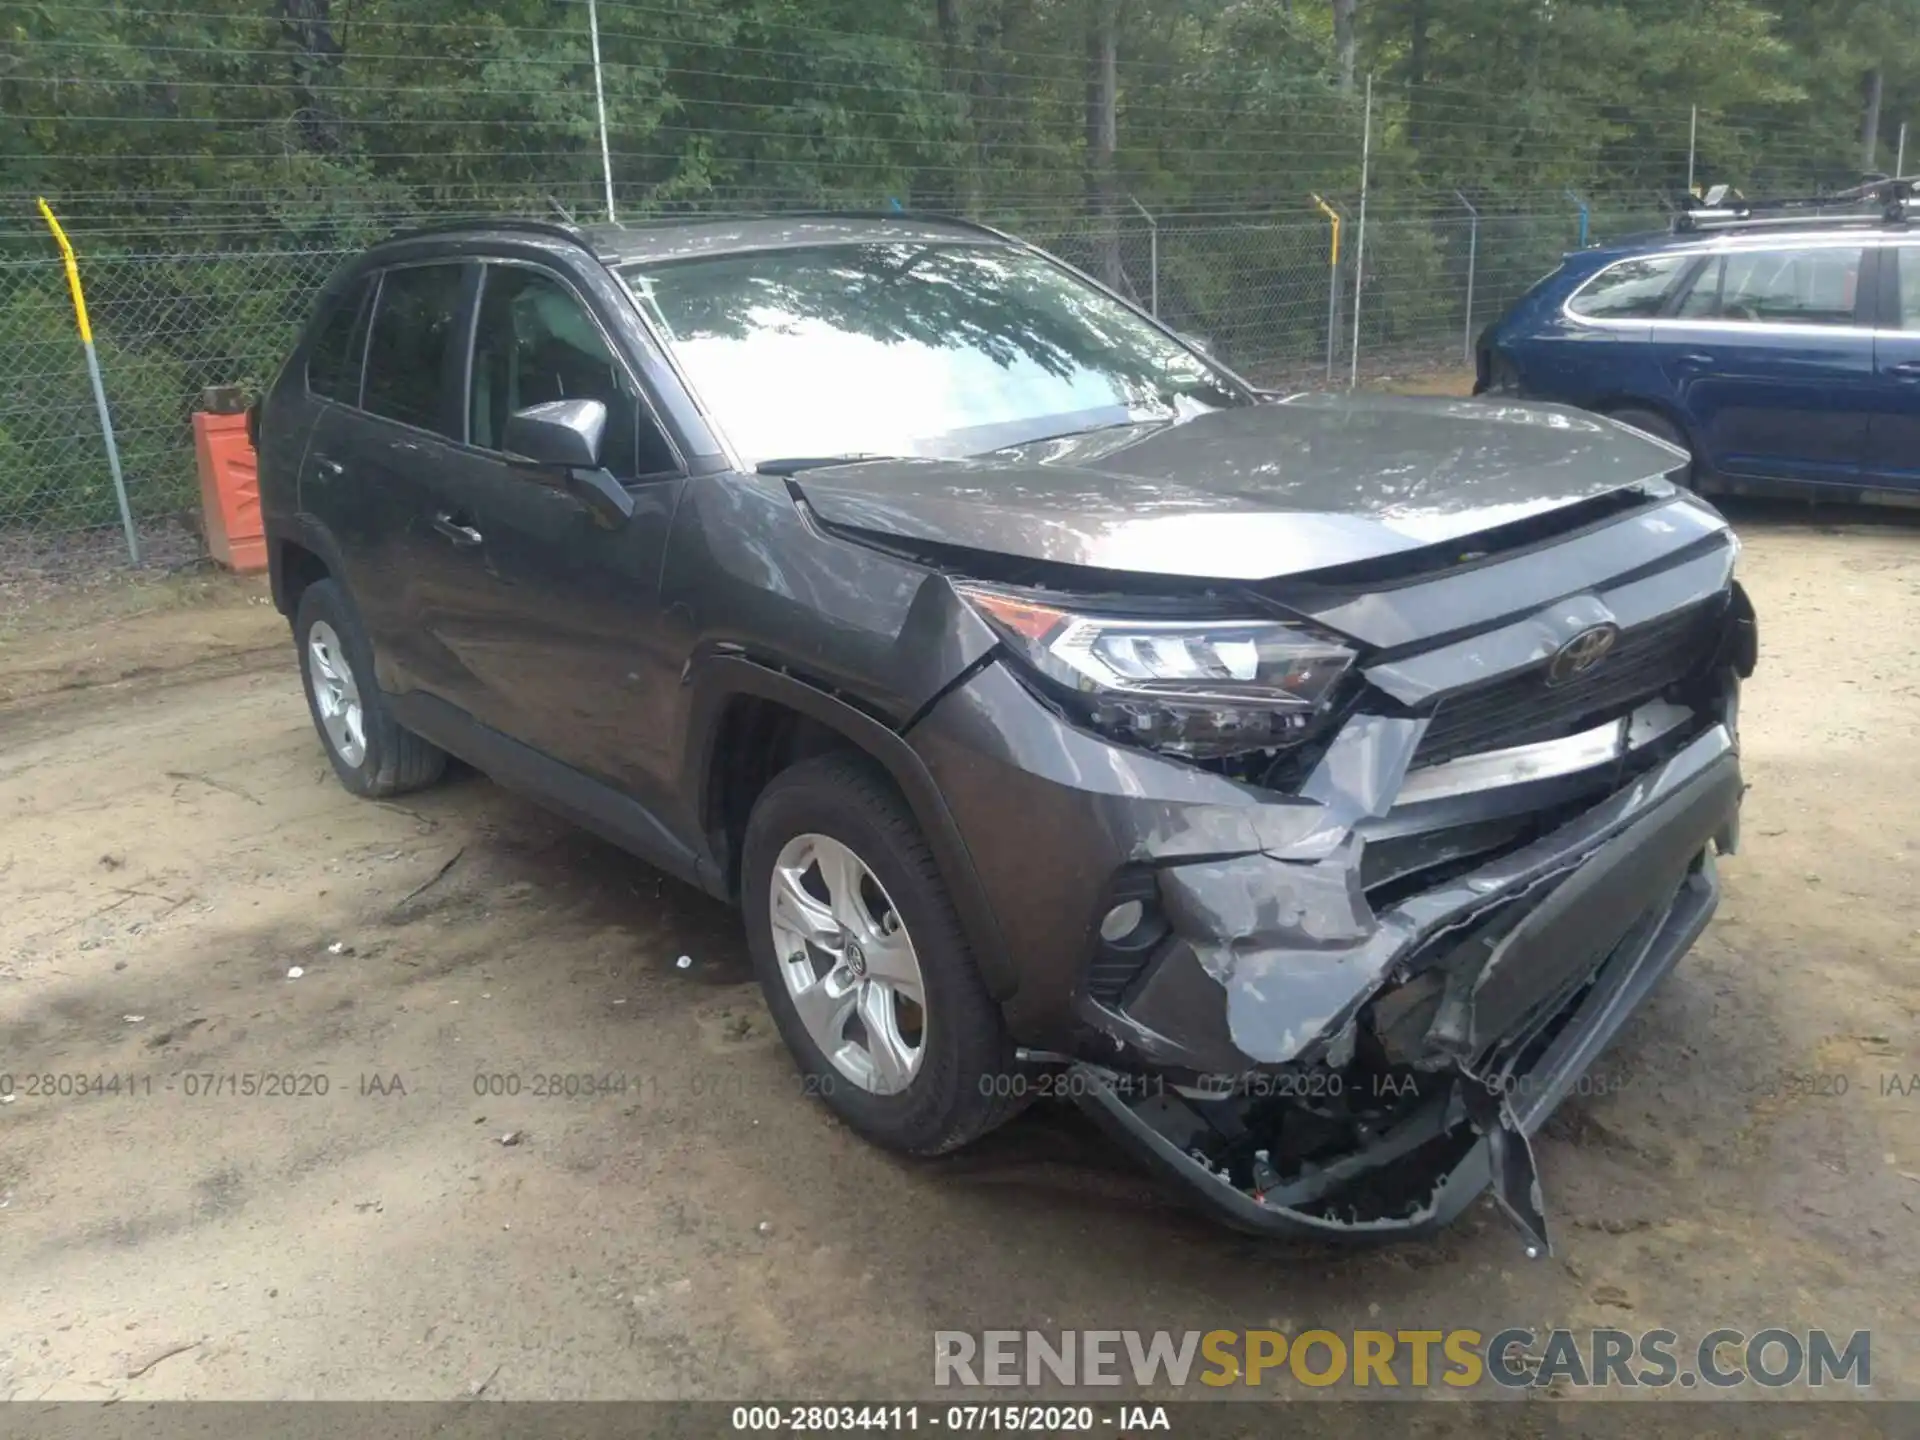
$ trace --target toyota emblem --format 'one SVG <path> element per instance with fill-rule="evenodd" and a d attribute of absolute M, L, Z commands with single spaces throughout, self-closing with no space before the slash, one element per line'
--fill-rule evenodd
<path fill-rule="evenodd" d="M 1620 627 L 1611 623 L 1602 623 L 1588 628 L 1574 635 L 1555 651 L 1548 664 L 1546 682 L 1548 686 L 1558 686 L 1590 673 L 1603 662 L 1613 649 L 1620 635 Z"/>

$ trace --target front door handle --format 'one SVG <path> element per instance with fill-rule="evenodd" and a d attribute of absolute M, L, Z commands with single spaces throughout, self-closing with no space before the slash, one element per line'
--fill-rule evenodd
<path fill-rule="evenodd" d="M 324 475 L 332 477 L 340 477 L 344 472 L 344 467 L 341 462 L 324 455 L 317 454 L 313 457 L 316 470 Z"/>
<path fill-rule="evenodd" d="M 1903 378 L 1920 378 L 1920 361 L 1907 361 L 1893 364 L 1887 367 L 1888 373 Z"/>
<path fill-rule="evenodd" d="M 449 512 L 440 512 L 433 518 L 434 529 L 452 542 L 456 547 L 468 548 L 480 545 L 483 539 L 481 532 L 472 526 L 464 523 Z"/>
<path fill-rule="evenodd" d="M 1685 352 L 1678 357 L 1679 364 L 1685 368 L 1705 368 L 1712 367 L 1716 362 L 1717 358 L 1714 354 L 1707 352 Z"/>

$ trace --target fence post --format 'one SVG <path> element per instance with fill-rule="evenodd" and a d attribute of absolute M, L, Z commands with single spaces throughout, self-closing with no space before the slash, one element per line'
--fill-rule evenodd
<path fill-rule="evenodd" d="M 1156 218 L 1130 193 L 1127 199 L 1143 217 L 1149 226 L 1150 300 L 1150 312 L 1157 320 L 1159 316 L 1158 297 L 1158 235 Z"/>
<path fill-rule="evenodd" d="M 1349 384 L 1350 390 L 1357 385 L 1361 311 L 1364 276 L 1364 262 L 1370 157 L 1371 107 L 1374 76 L 1369 71 L 1366 84 L 1363 118 L 1363 141 L 1358 223 L 1355 251 L 1355 301 L 1353 309 L 1353 336 Z"/>
<path fill-rule="evenodd" d="M 1691 107 L 1690 118 L 1689 145 L 1687 167 L 1687 191 L 1690 196 L 1695 193 L 1695 166 L 1697 146 L 1697 133 L 1698 109 L 1697 104 Z"/>
<path fill-rule="evenodd" d="M 1562 192 L 1578 209 L 1579 220 L 1578 229 L 1578 248 L 1586 248 L 1589 236 L 1590 218 L 1589 205 L 1569 187 Z"/>
<path fill-rule="evenodd" d="M 1459 190 L 1454 190 L 1456 197 L 1470 214 L 1469 254 L 1466 286 L 1463 354 L 1469 364 L 1473 359 L 1473 303 L 1477 263 L 1477 238 L 1479 214 L 1477 210 Z"/>
<path fill-rule="evenodd" d="M 1312 200 L 1330 222 L 1329 294 L 1325 378 L 1327 384 L 1331 384 L 1337 344 L 1337 308 L 1339 292 L 1339 262 L 1341 219 L 1340 213 L 1318 194 L 1310 192 Z"/>
<path fill-rule="evenodd" d="M 1896 163 L 1894 174 L 1897 179 L 1904 175 L 1904 154 L 1906 146 L 1908 123 L 1903 121 L 1899 126 L 1897 146 Z"/>
<path fill-rule="evenodd" d="M 130 560 L 135 566 L 140 563 L 139 547 L 131 515 L 122 469 L 74 251 L 68 238 L 45 200 L 41 198 L 37 204 L 60 249 L 74 305 L 78 330 L 83 346 Z"/>
<path fill-rule="evenodd" d="M 599 137 L 602 158 L 607 220 L 613 224 L 616 219 L 603 82 L 601 52 L 596 0 L 588 0 L 588 7 Z"/>

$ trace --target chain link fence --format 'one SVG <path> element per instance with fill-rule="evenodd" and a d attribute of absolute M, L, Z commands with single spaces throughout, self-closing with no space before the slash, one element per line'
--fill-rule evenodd
<path fill-rule="evenodd" d="M 145 253 L 81 255 L 82 275 L 134 519 L 152 522 L 197 505 L 190 417 L 196 396 L 209 385 L 266 383 L 283 360 L 324 281 L 346 252 L 302 250 L 246 253 Z M 57 534 L 119 524 L 116 502 L 64 270 L 57 255 L 47 260 L 0 260 L 0 529 Z"/>
<path fill-rule="evenodd" d="M 1260 384 L 1296 386 L 1343 385 L 1428 375 L 1463 384 L 1474 335 L 1576 243 L 1575 211 L 1392 214 L 1387 195 L 1374 194 L 1362 257 L 1355 196 L 1331 200 L 1343 219 L 1337 266 L 1330 221 L 1314 211 L 1127 213 L 1108 219 L 1066 212 L 987 216 L 1119 288 Z M 80 265 L 135 523 L 192 526 L 198 505 L 190 416 L 201 390 L 212 385 L 263 386 L 272 380 L 331 271 L 358 247 L 361 237 L 255 249 L 244 234 L 228 234 L 221 250 L 115 247 L 99 236 L 80 239 Z M 116 502 L 61 262 L 48 241 L 46 258 L 0 258 L 0 538 L 71 536 L 118 526 Z M 1590 239 L 1656 225 L 1648 212 L 1610 211 L 1589 216 Z"/>

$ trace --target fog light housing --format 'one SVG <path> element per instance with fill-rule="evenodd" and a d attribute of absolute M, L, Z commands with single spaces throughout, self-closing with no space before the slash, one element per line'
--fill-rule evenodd
<path fill-rule="evenodd" d="M 1108 1006 L 1118 1005 L 1127 989 L 1152 962 L 1169 935 L 1169 926 L 1158 905 L 1158 879 L 1151 866 L 1129 865 L 1115 875 L 1093 916 L 1096 937 L 1092 942 L 1086 977 L 1088 995 Z"/>
<path fill-rule="evenodd" d="M 1106 912 L 1099 925 L 1099 933 L 1103 941 L 1113 944 L 1123 942 L 1139 928 L 1145 917 L 1145 907 L 1139 899 L 1129 899 L 1115 905 Z"/>

